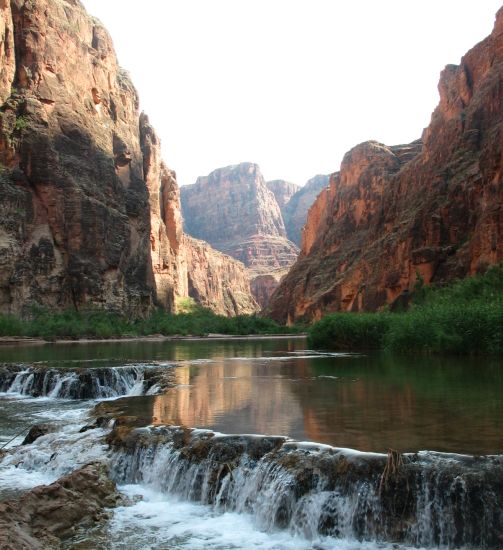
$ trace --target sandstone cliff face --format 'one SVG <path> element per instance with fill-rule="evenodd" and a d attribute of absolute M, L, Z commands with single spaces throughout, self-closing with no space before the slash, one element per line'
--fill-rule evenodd
<path fill-rule="evenodd" d="M 263 289 L 259 290 L 261 278 L 254 282 L 255 277 L 259 275 L 271 274 L 277 282 L 297 258 L 298 250 L 295 244 L 287 239 L 281 211 L 273 193 L 268 187 L 257 165 L 248 162 L 216 170 L 206 177 L 200 177 L 194 185 L 181 187 L 181 197 L 186 231 L 191 235 L 209 242 L 212 246 L 241 261 L 248 267 L 254 296 L 264 305 L 264 296 L 272 291 L 269 282 Z"/>
<path fill-rule="evenodd" d="M 229 250 L 237 244 L 251 236 L 260 235 L 286 238 L 286 233 L 280 210 L 273 193 L 268 189 L 258 165 L 250 163 L 244 163 L 217 169 L 208 176 L 199 178 L 195 184 L 181 187 L 182 205 L 186 231 L 194 237 L 203 239 L 219 250 Z"/>
<path fill-rule="evenodd" d="M 292 196 L 288 202 L 282 209 L 282 213 L 288 238 L 295 243 L 300 246 L 301 240 L 302 229 L 306 222 L 309 209 L 313 204 L 320 192 L 329 185 L 329 175 L 317 175 L 311 179 Z"/>
<path fill-rule="evenodd" d="M 118 66 L 111 39 L 99 21 L 88 16 L 78 0 L 0 0 L 0 210 L 0 311 L 26 315 L 34 304 L 57 309 L 92 305 L 110 308 L 131 315 L 146 315 L 156 303 L 172 311 L 176 295 L 187 295 L 189 263 L 185 260 L 178 190 L 174 174 L 162 164 L 158 140 L 145 117 L 139 115 L 137 94 L 127 74 Z"/>
<path fill-rule="evenodd" d="M 242 263 L 226 255 L 215 250 L 203 241 L 184 236 L 185 255 L 188 267 L 188 295 L 196 300 L 199 304 L 212 309 L 219 314 L 230 316 L 256 313 L 260 308 L 251 293 L 250 282 L 246 269 Z"/>
<path fill-rule="evenodd" d="M 266 183 L 267 187 L 274 195 L 277 203 L 283 215 L 283 210 L 294 194 L 300 190 L 300 186 L 294 183 L 283 180 L 272 180 L 267 182 Z"/>
<path fill-rule="evenodd" d="M 278 320 L 317 319 L 324 313 L 340 310 L 374 310 L 393 301 L 405 290 L 411 290 L 419 273 L 426 283 L 444 281 L 473 274 L 503 259 L 503 10 L 499 11 L 492 34 L 464 56 L 459 66 L 448 65 L 442 73 L 439 86 L 440 102 L 421 140 L 407 146 L 390 147 L 374 142 L 358 145 L 344 157 L 340 172 L 331 178 L 329 189 L 322 192 L 310 211 L 303 238 L 301 256 L 274 295 L 270 305 L 272 315 Z"/>

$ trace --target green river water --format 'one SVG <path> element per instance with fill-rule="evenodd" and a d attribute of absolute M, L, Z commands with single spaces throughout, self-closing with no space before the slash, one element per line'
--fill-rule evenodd
<path fill-rule="evenodd" d="M 153 424 L 172 424 L 208 428 L 226 433 L 251 433 L 287 435 L 299 440 L 314 441 L 366 451 L 385 451 L 390 448 L 405 451 L 431 450 L 476 454 L 503 453 L 503 366 L 500 359 L 480 358 L 422 358 L 390 356 L 383 354 L 360 355 L 319 353 L 308 350 L 306 340 L 301 338 L 265 339 L 190 340 L 170 341 L 138 341 L 114 343 L 59 344 L 0 347 L 0 362 L 45 364 L 49 366 L 68 367 L 118 366 L 130 363 L 159 363 L 174 370 L 177 386 L 161 395 L 125 398 L 121 401 L 128 414 L 138 415 Z M 0 406 L 9 408 L 9 415 L 0 415 L 0 431 L 8 435 L 23 424 L 23 410 L 33 406 L 28 401 L 10 401 Z"/>

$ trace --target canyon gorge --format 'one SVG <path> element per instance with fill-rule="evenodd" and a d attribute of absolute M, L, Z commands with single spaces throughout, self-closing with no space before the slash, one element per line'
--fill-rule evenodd
<path fill-rule="evenodd" d="M 347 151 L 338 172 L 312 177 L 303 187 L 283 179 L 267 181 L 257 163 L 245 162 L 218 168 L 190 185 L 178 186 L 176 173 L 162 159 L 160 138 L 144 112 L 129 74 L 120 67 L 107 29 L 76 0 L 0 0 L 0 547 L 10 550 L 55 548 L 196 549 L 241 548 L 355 550 L 445 548 L 498 550 L 503 542 L 503 409 L 502 332 L 495 331 L 494 347 L 489 346 L 490 327 L 502 326 L 503 266 L 487 269 L 503 260 L 503 7 L 498 11 L 493 32 L 440 75 L 440 101 L 420 139 L 392 147 L 371 139 Z M 469 344 L 442 330 L 451 318 L 439 326 L 441 347 L 393 348 L 383 338 L 372 347 L 377 317 L 407 328 L 407 315 L 422 311 L 417 303 L 407 311 L 387 312 L 407 302 L 422 285 L 436 285 L 439 294 L 450 281 L 492 271 L 500 284 L 486 287 L 468 316 L 469 300 L 456 303 Z M 361 349 L 339 334 L 315 341 L 312 329 L 334 319 L 369 320 L 370 330 L 349 324 L 348 332 L 361 338 Z M 373 315 L 333 315 L 311 325 L 328 313 L 384 311 Z"/>
<path fill-rule="evenodd" d="M 415 284 L 443 283 L 485 271 L 487 267 L 503 260 L 503 194 L 502 179 L 503 157 L 502 141 L 503 121 L 503 10 L 499 9 L 492 33 L 468 52 L 458 65 L 447 65 L 441 75 L 439 86 L 440 102 L 420 140 L 407 145 L 389 146 L 373 141 L 359 144 L 345 155 L 340 170 L 331 176 L 329 187 L 322 191 L 311 208 L 303 231 L 300 257 L 274 294 L 269 305 L 268 313 L 280 322 L 313 321 L 333 311 L 374 311 L 384 307 L 414 289 Z"/>
<path fill-rule="evenodd" d="M 139 113 L 139 97 L 127 73 L 119 67 L 110 36 L 98 20 L 89 16 L 78 0 L 4 1 L 0 2 L 0 38 L 2 43 L 0 73 L 0 182 L 2 198 L 0 224 L 0 312 L 25 316 L 36 306 L 56 310 L 67 308 L 101 307 L 133 317 L 148 315 L 156 305 L 174 312 L 177 299 L 190 296 L 219 313 L 230 315 L 256 312 L 258 307 L 250 292 L 249 280 L 242 264 L 185 235 L 182 229 L 179 191 L 175 173 L 162 162 L 159 140 L 146 115 Z"/>
<path fill-rule="evenodd" d="M 298 248 L 292 238 L 299 242 L 301 229 L 306 219 L 308 208 L 314 201 L 319 190 L 328 184 L 328 176 L 318 176 L 302 187 L 283 180 L 265 181 L 258 165 L 251 163 L 243 163 L 215 170 L 207 176 L 198 178 L 196 184 L 181 186 L 181 198 L 185 230 L 191 235 L 209 242 L 211 246 L 242 262 L 247 268 L 250 276 L 252 293 L 262 308 L 266 307 L 272 294 L 297 258 Z"/>

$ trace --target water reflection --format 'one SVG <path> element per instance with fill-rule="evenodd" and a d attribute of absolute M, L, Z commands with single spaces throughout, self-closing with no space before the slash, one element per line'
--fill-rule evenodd
<path fill-rule="evenodd" d="M 178 386 L 161 396 L 125 399 L 121 401 L 128 414 L 137 415 L 148 422 L 204 427 L 228 433 L 284 434 L 295 438 L 372 451 L 385 451 L 389 448 L 412 451 L 424 449 L 485 454 L 503 452 L 503 366 L 500 359 L 426 359 L 391 357 L 384 355 L 358 356 L 322 356 L 305 351 L 305 340 L 247 340 L 155 342 L 129 342 L 85 345 L 37 346 L 22 348 L 0 348 L 0 362 L 45 362 L 49 365 L 113 366 L 127 362 L 157 362 L 174 365 Z"/>
<path fill-rule="evenodd" d="M 309 359 L 292 358 L 284 361 L 261 360 L 235 361 L 228 358 L 219 362 L 181 367 L 176 370 L 179 387 L 155 398 L 152 405 L 153 422 L 210 428 L 227 433 L 285 434 L 295 438 L 372 451 L 385 451 L 389 448 L 405 451 L 432 450 L 473 453 L 494 453 L 503 451 L 503 404 L 499 396 L 503 388 L 501 368 L 487 363 L 484 375 L 472 361 L 400 361 L 382 357 L 360 358 L 313 357 Z"/>
<path fill-rule="evenodd" d="M 302 415 L 302 408 L 282 378 L 272 376 L 268 369 L 254 361 L 228 361 L 198 366 L 184 366 L 176 369 L 176 378 L 180 386 L 163 395 L 155 397 L 152 414 L 154 423 L 168 423 L 202 427 L 210 427 L 228 433 L 247 433 L 286 434 L 291 433 L 294 424 Z"/>

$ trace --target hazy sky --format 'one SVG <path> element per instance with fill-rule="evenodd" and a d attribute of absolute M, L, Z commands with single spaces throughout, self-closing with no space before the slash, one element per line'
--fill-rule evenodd
<path fill-rule="evenodd" d="M 285 179 L 301 184 L 316 174 L 337 171 L 344 152 L 364 140 L 375 139 L 391 145 L 418 139 L 438 101 L 437 83 L 440 71 L 447 63 L 458 63 L 462 55 L 491 31 L 500 0 L 197 0 L 82 0 L 89 12 L 101 19 L 111 33 L 121 65 L 130 72 L 141 97 L 141 109 L 146 111 L 162 140 L 164 160 L 177 172 L 179 184 L 191 183 L 216 168 L 245 161 L 258 163 L 267 179 Z"/>

